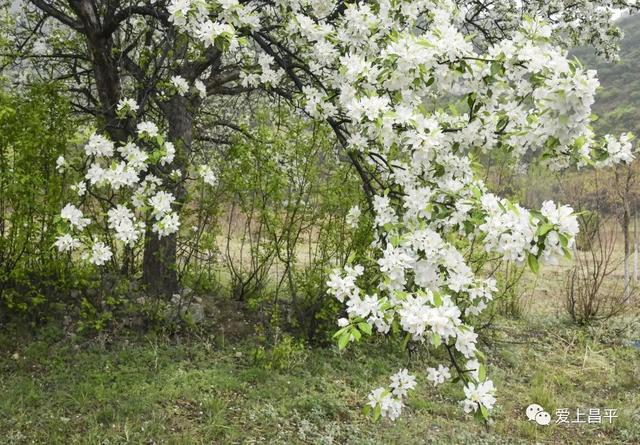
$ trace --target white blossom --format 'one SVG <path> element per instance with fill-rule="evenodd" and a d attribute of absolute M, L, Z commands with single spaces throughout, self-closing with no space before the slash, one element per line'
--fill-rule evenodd
<path fill-rule="evenodd" d="M 149 200 L 149 204 L 152 208 L 154 217 L 157 219 L 161 219 L 168 213 L 171 211 L 171 204 L 175 201 L 175 197 L 170 193 L 163 191 L 159 191 L 153 196 Z"/>
<path fill-rule="evenodd" d="M 409 374 L 407 368 L 402 369 L 395 374 L 390 377 L 391 382 L 389 386 L 392 390 L 392 394 L 397 397 L 401 398 L 407 395 L 407 391 L 415 388 L 416 384 L 415 376 Z"/>
<path fill-rule="evenodd" d="M 170 235 L 177 232 L 179 228 L 180 224 L 179 218 L 176 212 L 172 212 L 167 214 L 153 224 L 152 228 L 153 232 L 157 233 L 159 238 Z"/>
<path fill-rule="evenodd" d="M 351 207 L 346 217 L 346 224 L 353 228 L 357 227 L 359 219 L 361 215 L 361 211 L 358 205 L 354 205 L 356 206 Z"/>
<path fill-rule="evenodd" d="M 148 121 L 138 123 L 137 128 L 138 135 L 141 137 L 149 137 L 153 138 L 159 135 L 159 131 L 157 126 L 155 123 Z"/>
<path fill-rule="evenodd" d="M 215 186 L 217 183 L 217 179 L 215 174 L 211 168 L 207 165 L 201 165 L 198 170 L 198 172 L 203 181 L 207 184 L 211 186 Z"/>
<path fill-rule="evenodd" d="M 174 88 L 179 95 L 183 96 L 188 93 L 189 89 L 189 85 L 187 81 L 179 75 L 175 75 L 171 77 L 171 83 Z"/>
<path fill-rule="evenodd" d="M 201 99 L 205 99 L 207 96 L 206 86 L 205 85 L 201 80 L 197 79 L 194 83 L 194 87 L 198 95 Z"/>
<path fill-rule="evenodd" d="M 92 245 L 91 251 L 88 257 L 89 262 L 96 265 L 100 266 L 105 264 L 112 258 L 112 254 L 111 250 L 107 245 L 102 242 L 97 242 Z"/>
<path fill-rule="evenodd" d="M 98 134 L 94 133 L 89 139 L 89 140 L 85 146 L 85 151 L 88 156 L 94 156 L 109 157 L 113 155 L 114 151 L 114 146 L 113 142 L 106 138 Z"/>
<path fill-rule="evenodd" d="M 54 246 L 61 252 L 70 252 L 78 248 L 82 244 L 78 240 L 74 238 L 69 234 L 65 234 L 57 237 L 55 243 L 54 241 Z"/>
<path fill-rule="evenodd" d="M 109 210 L 108 213 L 108 220 L 109 228 L 115 231 L 115 237 L 126 244 L 131 245 L 141 236 L 144 230 L 144 224 L 136 222 L 132 211 L 123 205 L 117 205 L 116 207 Z"/>
<path fill-rule="evenodd" d="M 116 111 L 121 115 L 130 115 L 135 116 L 135 113 L 139 110 L 139 106 L 135 99 L 129 98 L 121 98 L 116 107 Z"/>
<path fill-rule="evenodd" d="M 76 207 L 72 204 L 67 204 L 61 211 L 60 215 L 62 219 L 67 220 L 74 227 L 80 230 L 84 229 L 92 221 L 88 218 L 84 217 L 82 211 Z"/>
<path fill-rule="evenodd" d="M 64 156 L 59 156 L 56 160 L 56 171 L 59 173 L 63 173 L 67 164 L 65 159 Z"/>
<path fill-rule="evenodd" d="M 175 157 L 176 150 L 174 144 L 171 142 L 167 141 L 164 145 L 164 150 L 165 154 L 161 157 L 159 161 L 160 165 L 164 165 L 172 163 Z"/>
<path fill-rule="evenodd" d="M 478 410 L 482 406 L 489 410 L 491 410 L 496 401 L 495 394 L 495 388 L 492 381 L 488 380 L 477 384 L 470 382 L 465 386 L 464 391 L 466 398 L 463 402 L 463 408 L 466 413 Z"/>
<path fill-rule="evenodd" d="M 427 379 L 435 385 L 441 384 L 450 379 L 451 377 L 450 369 L 441 364 L 436 368 L 427 368 Z"/>

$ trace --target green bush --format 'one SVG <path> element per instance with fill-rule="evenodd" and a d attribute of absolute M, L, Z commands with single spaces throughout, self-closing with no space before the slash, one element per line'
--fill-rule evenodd
<path fill-rule="evenodd" d="M 367 248 L 371 242 L 371 225 L 362 224 L 360 229 L 353 229 L 346 224 L 346 217 L 353 203 L 363 202 L 361 184 L 351 165 L 338 158 L 333 134 L 329 128 L 294 118 L 287 108 L 277 113 L 260 115 L 252 138 L 238 139 L 227 155 L 231 160 L 221 175 L 221 183 L 225 191 L 224 201 L 228 204 L 225 232 L 227 241 L 223 251 L 224 265 L 228 272 L 231 297 L 246 302 L 261 315 L 265 336 L 273 338 L 277 329 L 282 328 L 313 343 L 327 342 L 335 330 L 341 305 L 326 293 L 326 283 L 331 269 L 343 266 L 350 255 Z"/>
<path fill-rule="evenodd" d="M 52 247 L 56 234 L 54 221 L 64 198 L 65 178 L 56 171 L 56 159 L 66 151 L 74 129 L 74 125 L 68 100 L 56 85 L 37 85 L 11 95 L 0 91 L 0 197 L 0 308 L 4 307 L 3 314 L 16 313 L 27 314 L 39 317 L 47 314 L 43 310 L 51 299 L 59 297 L 66 283 L 65 276 L 71 267 L 69 259 L 60 256 Z"/>

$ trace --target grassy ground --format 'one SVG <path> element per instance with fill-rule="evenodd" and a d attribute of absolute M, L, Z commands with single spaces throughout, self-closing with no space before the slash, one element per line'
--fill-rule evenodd
<path fill-rule="evenodd" d="M 247 339 L 230 341 L 218 332 L 186 338 L 127 338 L 69 339 L 52 327 L 27 341 L 5 333 L 0 338 L 0 444 L 36 443 L 41 444 L 224 444 L 245 443 L 298 444 L 549 443 L 640 443 L 640 351 L 629 345 L 628 340 L 639 337 L 620 321 L 604 327 L 575 329 L 555 317 L 530 317 L 518 320 L 497 320 L 484 348 L 490 358 L 489 370 L 498 388 L 499 405 L 490 425 L 482 425 L 464 414 L 457 404 L 462 392 L 455 383 L 434 389 L 419 370 L 436 361 L 434 357 L 398 355 L 393 346 L 380 340 L 339 354 L 334 348 L 309 350 L 284 342 L 277 350 L 256 355 L 256 345 Z M 419 374 L 420 388 L 411 396 L 406 414 L 394 423 L 383 421 L 374 424 L 360 412 L 369 390 L 387 381 L 388 375 L 405 365 Z M 555 409 L 617 408 L 619 417 L 611 423 L 538 426 L 526 420 L 524 408 L 533 401 L 542 405 L 555 418 Z"/>

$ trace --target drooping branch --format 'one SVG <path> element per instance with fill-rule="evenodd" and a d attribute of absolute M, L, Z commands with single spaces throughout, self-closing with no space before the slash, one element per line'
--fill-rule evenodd
<path fill-rule="evenodd" d="M 66 14 L 63 10 L 57 9 L 51 4 L 43 0 L 29 0 L 32 4 L 49 16 L 53 17 L 62 23 L 79 32 L 83 32 L 83 25 L 79 22 Z"/>

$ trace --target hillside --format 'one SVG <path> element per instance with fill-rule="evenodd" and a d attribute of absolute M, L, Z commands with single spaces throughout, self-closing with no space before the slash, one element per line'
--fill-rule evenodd
<path fill-rule="evenodd" d="M 580 48 L 574 51 L 574 55 L 580 59 L 588 68 L 597 70 L 601 86 L 593 110 L 600 118 L 596 123 L 596 129 L 602 132 L 618 133 L 626 131 L 631 131 L 640 136 L 640 14 L 621 19 L 619 23 L 624 33 L 624 37 L 621 44 L 620 61 L 616 63 L 609 63 L 595 56 L 592 51 Z"/>

